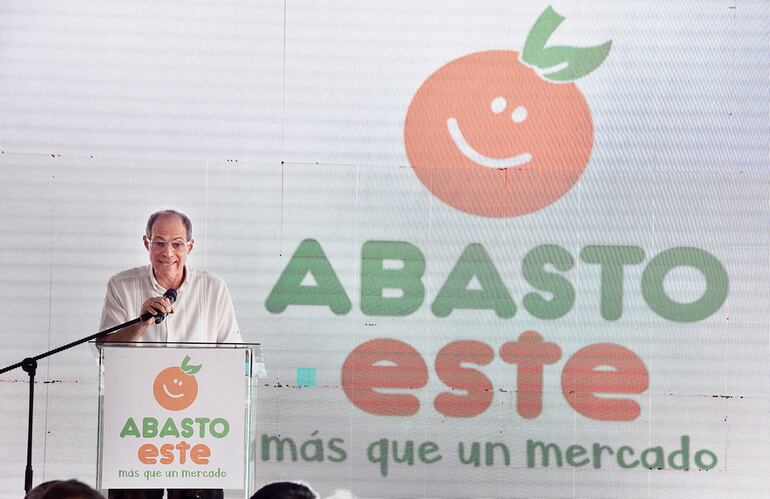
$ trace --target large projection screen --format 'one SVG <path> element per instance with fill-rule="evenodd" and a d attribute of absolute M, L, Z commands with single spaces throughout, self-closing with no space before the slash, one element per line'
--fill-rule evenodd
<path fill-rule="evenodd" d="M 191 216 L 196 243 L 188 263 L 221 276 L 229 287 L 245 342 L 261 342 L 267 373 L 257 388 L 254 485 L 285 479 L 305 480 L 323 497 L 770 498 L 770 53 L 770 6 L 767 1 L 397 1 L 379 2 L 288 0 L 168 1 L 0 0 L 0 367 L 96 332 L 109 276 L 149 261 L 141 240 L 148 214 L 172 207 Z M 98 375 L 94 352 L 83 346 L 41 361 L 36 388 L 33 460 L 36 482 L 72 478 L 95 483 Z M 0 375 L 3 430 L 0 434 L 0 497 L 21 497 L 26 446 L 28 378 L 19 370 Z"/>

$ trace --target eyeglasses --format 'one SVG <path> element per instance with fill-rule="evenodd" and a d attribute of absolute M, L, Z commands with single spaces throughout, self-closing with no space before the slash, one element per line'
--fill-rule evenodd
<path fill-rule="evenodd" d="M 170 242 L 160 239 L 156 239 L 154 240 L 147 240 L 148 244 L 151 250 L 156 251 L 165 251 L 169 245 L 174 252 L 182 252 L 186 250 L 188 245 L 191 241 L 175 240 Z"/>

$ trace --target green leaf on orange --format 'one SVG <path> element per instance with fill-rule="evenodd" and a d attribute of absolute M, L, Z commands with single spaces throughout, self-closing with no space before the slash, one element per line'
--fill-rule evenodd
<path fill-rule="evenodd" d="M 598 46 L 588 47 L 554 46 L 546 47 L 546 43 L 556 29 L 566 19 L 549 6 L 538 18 L 528 36 L 520 57 L 521 61 L 540 70 L 541 77 L 554 82 L 567 82 L 575 80 L 592 72 L 605 60 L 609 53 L 612 43 L 612 39 Z M 550 68 L 551 72 L 547 72 Z"/>
<path fill-rule="evenodd" d="M 188 365 L 191 359 L 189 355 L 184 358 L 182 363 L 180 367 L 182 371 L 189 375 L 193 375 L 199 372 L 203 364 L 195 365 Z"/>

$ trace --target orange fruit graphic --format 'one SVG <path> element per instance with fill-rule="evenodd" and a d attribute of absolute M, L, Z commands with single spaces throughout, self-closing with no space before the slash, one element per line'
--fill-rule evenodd
<path fill-rule="evenodd" d="M 198 392 L 198 383 L 194 375 L 199 371 L 201 366 L 189 366 L 188 364 L 190 357 L 186 356 L 180 368 L 175 366 L 166 368 L 159 372 L 154 381 L 153 386 L 153 393 L 156 400 L 160 406 L 168 410 L 177 411 L 185 409 L 191 405 L 196 399 Z"/>
<path fill-rule="evenodd" d="M 404 131 L 405 148 L 410 163 L 420 181 L 440 200 L 464 212 L 485 217 L 514 217 L 540 210 L 562 197 L 577 182 L 587 165 L 593 144 L 593 128 L 590 110 L 580 90 L 572 81 L 591 72 L 603 62 L 610 50 L 611 41 L 593 47 L 547 46 L 547 40 L 564 19 L 549 6 L 540 16 L 530 32 L 521 56 L 516 51 L 498 50 L 473 53 L 453 60 L 430 75 L 417 91 L 408 108 Z"/>
<path fill-rule="evenodd" d="M 588 162 L 593 140 L 593 130 L 590 111 L 581 93 L 573 83 L 552 83 L 544 80 L 531 68 L 519 62 L 518 53 L 511 51 L 486 51 L 463 56 L 445 65 L 430 76 L 418 90 L 409 107 L 405 127 L 405 144 L 410 163 L 421 182 L 437 197 L 446 203 L 467 213 L 489 217 L 513 217 L 533 212 L 551 204 L 563 195 L 577 182 Z"/>

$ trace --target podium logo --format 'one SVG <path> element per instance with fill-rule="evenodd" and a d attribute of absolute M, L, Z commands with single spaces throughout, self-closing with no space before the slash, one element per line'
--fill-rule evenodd
<path fill-rule="evenodd" d="M 573 81 L 593 71 L 605 60 L 611 47 L 611 40 L 595 47 L 545 46 L 550 37 L 564 19 L 549 6 L 539 17 L 529 34 L 522 52 L 498 50 L 473 53 L 454 60 L 435 71 L 421 86 L 410 103 L 405 122 L 405 146 L 409 161 L 420 181 L 440 200 L 466 213 L 487 217 L 516 217 L 539 210 L 558 200 L 578 181 L 588 162 L 593 142 L 593 128 L 590 110 L 582 94 Z"/>
<path fill-rule="evenodd" d="M 185 356 L 180 367 L 173 366 L 166 368 L 159 372 L 155 378 L 153 385 L 153 393 L 156 400 L 160 406 L 168 410 L 174 411 L 178 411 L 188 408 L 195 400 L 198 393 L 198 384 L 194 375 L 201 370 L 202 365 L 190 365 L 191 356 Z"/>

